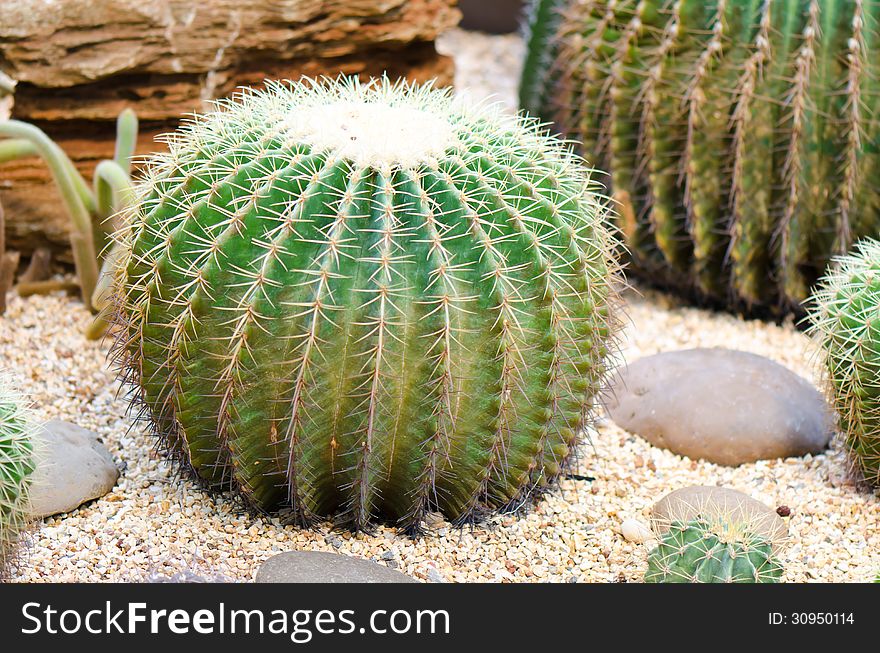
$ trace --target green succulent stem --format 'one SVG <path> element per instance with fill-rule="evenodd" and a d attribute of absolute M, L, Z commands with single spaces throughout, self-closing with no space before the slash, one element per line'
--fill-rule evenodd
<path fill-rule="evenodd" d="M 30 140 L 22 139 L 5 139 L 0 141 L 0 163 L 18 160 L 19 159 L 39 155 L 37 148 Z"/>
<path fill-rule="evenodd" d="M 561 18 L 560 13 L 563 4 L 563 0 L 529 0 L 529 19 L 526 23 L 527 29 L 526 39 L 528 44 L 526 57 L 520 82 L 519 93 L 520 106 L 534 116 L 540 115 L 545 96 L 552 56 L 553 36 Z"/>
<path fill-rule="evenodd" d="M 130 176 L 131 172 L 132 160 L 137 144 L 139 125 L 136 113 L 131 108 L 126 108 L 120 114 L 117 119 L 117 125 L 115 151 L 113 159 L 120 167 L 126 176 Z"/>
<path fill-rule="evenodd" d="M 129 174 L 116 160 L 103 160 L 96 166 L 94 176 L 94 192 L 96 200 L 96 217 L 94 224 L 96 235 L 96 244 L 102 261 L 109 245 L 111 235 L 115 230 L 114 217 L 134 200 L 134 192 Z"/>
<path fill-rule="evenodd" d="M 95 209 L 95 202 L 84 180 L 66 154 L 40 129 L 32 125 L 16 120 L 0 121 L 0 136 L 12 139 L 22 139 L 30 142 L 48 166 L 63 198 L 71 219 L 70 241 L 81 289 L 82 299 L 87 308 L 92 309 L 91 297 L 98 279 L 98 260 L 91 216 Z M 89 198 L 90 202 L 84 202 L 84 197 Z"/>

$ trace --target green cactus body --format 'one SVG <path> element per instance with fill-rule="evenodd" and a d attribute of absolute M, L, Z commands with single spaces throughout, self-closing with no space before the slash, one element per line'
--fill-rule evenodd
<path fill-rule="evenodd" d="M 650 147 L 645 152 L 652 189 L 652 208 L 649 214 L 656 242 L 671 269 L 677 273 L 688 274 L 693 254 L 693 244 L 687 236 L 684 188 L 680 181 L 681 154 L 686 140 L 687 124 L 686 105 L 680 101 L 686 91 L 689 77 L 688 72 L 695 66 L 699 51 L 699 41 L 706 37 L 707 14 L 710 13 L 705 3 L 698 0 L 676 0 L 671 7 L 671 17 L 666 26 L 658 48 L 658 56 L 653 66 L 648 86 L 643 92 L 652 95 L 653 118 L 642 127 L 647 130 Z"/>
<path fill-rule="evenodd" d="M 768 281 L 777 278 L 775 263 L 778 258 L 778 235 L 775 230 L 779 215 L 775 189 L 782 189 L 784 164 L 780 154 L 785 152 L 785 144 L 777 142 L 776 126 L 784 109 L 775 99 L 785 92 L 786 63 L 793 58 L 794 29 L 801 0 L 780 1 L 764 0 L 751 44 L 751 54 L 736 85 L 736 102 L 732 114 L 733 129 L 731 190 L 729 227 L 731 271 L 731 284 L 735 294 L 748 307 L 766 305 L 775 301 L 778 296 L 776 285 Z"/>
<path fill-rule="evenodd" d="M 811 313 L 812 331 L 823 353 L 832 398 L 854 467 L 872 486 L 880 487 L 880 242 L 865 240 L 858 243 L 853 254 L 841 257 L 815 294 Z"/>
<path fill-rule="evenodd" d="M 609 169 L 612 195 L 622 203 L 622 226 L 636 271 L 652 281 L 713 302 L 763 312 L 797 311 L 833 255 L 847 250 L 856 238 L 880 229 L 876 181 L 880 143 L 877 40 L 880 35 L 878 3 L 865 0 L 714 0 L 643 0 L 637 3 L 568 1 L 559 7 L 564 19 L 549 49 L 565 60 L 547 86 L 544 106 L 562 106 L 553 115 L 561 132 L 583 145 L 584 156 Z M 580 47 L 591 40 L 600 47 Z"/>
<path fill-rule="evenodd" d="M 649 553 L 645 583 L 774 583 L 779 581 L 783 570 L 774 553 L 772 543 L 763 537 L 739 530 L 737 525 L 712 522 L 700 517 L 690 521 L 672 521 L 662 535 L 658 546 Z"/>
<path fill-rule="evenodd" d="M 861 126 L 847 124 L 846 108 L 850 102 L 860 103 L 860 98 L 852 98 L 853 89 L 845 90 L 850 71 L 843 53 L 848 53 L 848 42 L 857 39 L 863 2 L 810 2 L 806 25 L 800 40 L 800 48 L 795 68 L 796 80 L 803 80 L 803 84 L 795 84 L 792 94 L 793 113 L 790 139 L 798 145 L 790 149 L 791 156 L 787 164 L 793 175 L 799 173 L 801 180 L 792 179 L 784 214 L 782 282 L 785 295 L 790 298 L 804 299 L 838 247 L 848 248 L 851 241 L 847 226 L 839 214 L 838 197 L 847 174 L 837 175 L 843 161 L 851 162 L 844 149 L 854 147 L 853 157 L 858 158 L 858 145 L 849 142 L 849 129 L 861 130 Z M 855 89 L 861 85 L 863 65 L 858 64 L 852 84 Z"/>
<path fill-rule="evenodd" d="M 732 186 L 724 172 L 733 166 L 731 118 L 733 110 L 734 94 L 740 74 L 750 55 L 751 33 L 764 0 L 755 0 L 748 4 L 721 0 L 714 7 L 709 40 L 700 48 L 699 59 L 685 95 L 688 106 L 687 119 L 687 135 L 680 174 L 686 180 L 684 199 L 687 215 L 688 232 L 693 243 L 693 277 L 701 295 L 723 300 L 729 290 L 726 282 L 728 254 L 730 246 L 729 227 L 725 225 L 725 214 L 731 198 Z"/>
<path fill-rule="evenodd" d="M 572 453 L 604 376 L 614 331 L 614 241 L 604 225 L 607 209 L 579 161 L 563 146 L 520 119 L 460 106 L 445 92 L 379 81 L 364 85 L 351 81 L 271 85 L 267 91 L 246 93 L 171 138 L 170 154 L 153 162 L 126 230 L 118 235 L 125 252 L 115 275 L 119 340 L 114 351 L 170 454 L 211 488 L 233 488 L 259 509 L 283 512 L 303 525 L 332 514 L 351 528 L 364 528 L 377 518 L 417 529 L 426 511 L 438 510 L 460 523 L 520 500 L 555 480 Z"/>
<path fill-rule="evenodd" d="M 651 58 L 647 55 L 656 49 L 662 27 L 659 14 L 651 10 L 652 4 L 641 2 L 618 44 L 619 54 L 613 58 L 610 86 L 611 103 L 608 119 L 612 131 L 609 146 L 611 185 L 615 199 L 621 206 L 619 227 L 628 250 L 641 269 L 651 269 L 656 275 L 665 269 L 665 261 L 655 242 L 651 225 L 644 218 L 650 207 L 651 186 L 643 153 L 646 149 L 646 130 L 642 130 L 642 114 L 652 106 L 641 91 L 644 81 L 650 74 Z"/>
<path fill-rule="evenodd" d="M 7 574 L 15 556 L 15 546 L 26 522 L 27 512 L 28 490 L 35 467 L 32 437 L 32 423 L 21 398 L 13 391 L 10 382 L 4 377 L 0 375 L 0 580 Z"/>
<path fill-rule="evenodd" d="M 842 182 L 837 190 L 835 212 L 838 227 L 835 251 L 844 254 L 848 243 L 867 237 L 875 237 L 878 233 L 872 217 L 880 213 L 880 184 L 875 182 L 880 176 L 880 142 L 869 135 L 880 133 L 880 73 L 880 58 L 868 55 L 880 48 L 880 5 L 873 3 L 858 3 L 853 15 L 853 36 L 848 43 L 846 80 L 841 84 L 848 101 L 839 106 L 839 136 L 842 165 Z"/>
<path fill-rule="evenodd" d="M 551 82 L 550 70 L 554 67 L 555 53 L 554 47 L 557 42 L 554 38 L 560 18 L 560 12 L 565 0 L 532 0 L 527 4 L 528 16 L 525 25 L 527 31 L 525 38 L 528 44 L 526 60 L 524 62 L 519 91 L 520 106 L 533 115 L 543 115 L 547 96 L 547 89 Z"/>

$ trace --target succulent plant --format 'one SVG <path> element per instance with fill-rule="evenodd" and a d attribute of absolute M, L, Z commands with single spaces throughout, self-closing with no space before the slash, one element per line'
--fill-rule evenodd
<path fill-rule="evenodd" d="M 880 487 L 880 242 L 868 238 L 858 243 L 851 254 L 838 259 L 815 293 L 810 314 L 811 330 L 822 352 L 831 395 L 854 467 L 872 486 Z"/>
<path fill-rule="evenodd" d="M 754 532 L 748 522 L 699 515 L 690 521 L 674 520 L 668 524 L 660 536 L 659 545 L 648 554 L 648 570 L 645 576 L 645 582 L 652 583 L 774 583 L 779 581 L 783 570 L 774 550 L 774 544 L 765 536 Z"/>
<path fill-rule="evenodd" d="M 6 312 L 6 296 L 8 291 L 11 287 L 18 263 L 18 253 L 6 252 L 5 237 L 5 218 L 3 206 L 0 203 L 0 317 Z"/>
<path fill-rule="evenodd" d="M 236 490 L 252 507 L 281 512 L 301 525 L 331 515 L 355 530 L 381 519 L 416 531 L 426 511 L 438 510 L 461 523 L 527 498 L 556 479 L 574 450 L 606 372 L 615 329 L 613 239 L 606 225 L 607 206 L 579 159 L 533 124 L 491 108 L 468 108 L 443 91 L 381 79 L 366 83 L 344 79 L 270 84 L 265 91 L 247 91 L 169 137 L 170 154 L 154 159 L 119 238 L 123 251 L 115 278 L 116 358 L 166 449 L 208 487 Z"/>
<path fill-rule="evenodd" d="M 109 253 L 110 234 L 113 230 L 112 218 L 132 199 L 130 172 L 138 131 L 138 120 L 133 111 L 127 108 L 118 116 L 116 150 L 113 160 L 101 161 L 95 169 L 92 189 L 61 148 L 36 126 L 16 120 L 0 120 L 0 163 L 30 156 L 40 156 L 47 163 L 71 218 L 70 240 L 83 300 L 88 308 L 96 310 L 102 307 L 103 299 L 99 291 L 102 264 Z M 95 336 L 103 332 L 103 326 L 99 323 L 90 330 Z"/>
<path fill-rule="evenodd" d="M 35 468 L 33 445 L 31 438 L 33 428 L 31 420 L 20 396 L 14 391 L 8 378 L 0 374 L 0 581 L 6 576 L 15 558 L 16 545 L 26 521 L 26 512 L 30 480 Z"/>
<path fill-rule="evenodd" d="M 539 115 L 540 104 L 545 97 L 551 77 L 551 70 L 554 66 L 552 45 L 560 17 L 560 9 L 566 0 L 533 0 L 527 4 L 527 17 L 523 26 L 526 32 L 525 39 L 527 43 L 526 56 L 520 81 L 519 90 L 520 106 L 535 115 Z"/>
<path fill-rule="evenodd" d="M 522 81 L 523 108 L 554 123 L 563 134 L 582 143 L 582 154 L 591 163 L 610 172 L 606 185 L 620 204 L 620 226 L 637 272 L 653 281 L 720 305 L 758 312 L 797 312 L 834 254 L 845 253 L 854 241 L 880 229 L 880 13 L 879 3 L 863 0 L 568 0 L 559 5 L 555 37 L 533 39 Z M 547 24 L 546 11 L 559 2 L 539 0 L 534 33 Z M 535 92 L 535 79 L 547 79 L 543 95 Z M 555 61 L 543 77 L 539 69 L 548 58 Z"/>

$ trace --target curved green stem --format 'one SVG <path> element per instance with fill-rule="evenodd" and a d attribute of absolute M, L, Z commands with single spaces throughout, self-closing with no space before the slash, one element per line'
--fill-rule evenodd
<path fill-rule="evenodd" d="M 112 220 L 115 215 L 133 201 L 134 194 L 130 178 L 125 169 L 116 160 L 104 160 L 97 164 L 94 175 L 94 193 L 96 200 L 96 219 L 94 225 L 96 247 L 99 257 L 103 258 L 110 240 L 110 235 L 114 229 Z"/>
<path fill-rule="evenodd" d="M 35 146 L 29 140 L 23 139 L 6 139 L 0 141 L 0 163 L 2 163 L 32 156 L 36 156 L 39 154 Z"/>
<path fill-rule="evenodd" d="M 110 324 L 108 316 L 113 278 L 117 265 L 124 253 L 124 248 L 120 242 L 115 242 L 104 259 L 99 275 L 99 279 L 92 296 L 92 303 L 98 311 L 93 322 L 87 329 L 85 333 L 87 339 L 92 340 L 99 339 L 106 331 Z"/>
<path fill-rule="evenodd" d="M 112 219 L 116 214 L 133 201 L 134 193 L 129 175 L 116 161 L 104 160 L 96 167 L 94 180 L 98 214 L 95 226 L 99 228 L 102 245 L 101 255 L 103 259 L 97 283 L 92 295 L 92 304 L 99 312 L 85 334 L 88 339 L 93 340 L 100 338 L 109 326 L 105 313 L 109 300 L 113 274 L 115 265 L 124 251 L 118 242 L 109 247 L 111 240 L 110 234 L 113 228 Z"/>
<path fill-rule="evenodd" d="M 91 214 L 83 198 L 79 183 L 86 184 L 66 155 L 40 128 L 15 120 L 0 122 L 0 136 L 15 139 L 24 139 L 30 141 L 47 164 L 66 204 L 71 218 L 70 240 L 81 288 L 82 298 L 87 307 L 92 311 L 91 297 L 98 279 L 98 268 Z M 92 196 L 87 185 L 85 195 Z"/>
<path fill-rule="evenodd" d="M 117 133 L 114 157 L 113 159 L 127 175 L 130 175 L 132 159 L 137 144 L 138 128 L 138 119 L 135 113 L 132 109 L 128 108 L 121 112 L 117 119 Z"/>

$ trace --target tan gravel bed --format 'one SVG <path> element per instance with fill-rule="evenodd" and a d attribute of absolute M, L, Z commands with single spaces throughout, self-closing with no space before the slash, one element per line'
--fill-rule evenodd
<path fill-rule="evenodd" d="M 126 401 L 116 397 L 118 387 L 105 366 L 106 346 L 87 342 L 80 334 L 90 318 L 76 299 L 54 296 L 12 300 L 8 314 L 0 319 L 0 365 L 17 372 L 41 419 L 66 419 L 98 432 L 124 470 L 116 488 L 108 495 L 62 518 L 48 519 L 34 530 L 29 556 L 18 578 L 24 581 L 90 581 L 135 580 L 187 570 L 243 581 L 251 579 L 259 563 L 277 552 L 300 549 L 325 550 L 377 559 L 425 581 L 637 581 L 643 576 L 648 545 L 628 543 L 620 534 L 620 522 L 632 517 L 647 523 L 650 506 L 666 492 L 691 484 L 720 484 L 743 491 L 771 506 L 789 505 L 791 543 L 785 555 L 785 581 L 860 581 L 872 579 L 880 567 L 880 500 L 847 484 L 845 462 L 837 445 L 828 455 L 762 462 L 731 469 L 685 459 L 654 447 L 604 420 L 581 452 L 578 475 L 595 480 L 566 480 L 524 517 L 500 516 L 474 529 L 456 530 L 440 519 L 425 537 L 413 541 L 386 527 L 368 535 L 334 531 L 327 525 L 310 532 L 242 513 L 231 500 L 209 497 L 187 482 L 178 482 L 171 468 L 152 454 L 152 439 L 125 417 Z M 621 346 L 627 360 L 662 351 L 699 346 L 729 346 L 768 356 L 810 379 L 814 370 L 807 338 L 790 324 L 780 326 L 684 307 L 658 293 L 648 293 L 645 299 L 632 292 L 626 298 L 629 320 Z M 490 95 L 513 108 L 521 43 L 517 36 L 492 37 L 455 30 L 442 37 L 439 47 L 457 57 L 459 89 L 474 101 Z"/>
<path fill-rule="evenodd" d="M 77 300 L 63 296 L 13 298 L 8 314 L 0 320 L 0 361 L 18 374 L 41 419 L 67 419 L 98 432 L 124 470 L 112 493 L 63 517 L 48 519 L 34 530 L 29 556 L 18 578 L 24 581 L 88 581 L 131 580 L 189 570 L 245 581 L 251 579 L 259 563 L 275 553 L 297 549 L 325 550 L 378 559 L 420 579 L 459 581 L 637 581 L 643 576 L 648 545 L 627 543 L 619 533 L 620 523 L 631 516 L 646 522 L 651 504 L 666 492 L 689 484 L 720 484 L 746 492 L 772 506 L 789 505 L 791 544 L 786 554 L 786 581 L 858 581 L 871 579 L 880 565 L 880 500 L 847 484 L 845 463 L 837 447 L 828 455 L 755 463 L 733 469 L 691 461 L 656 448 L 604 421 L 581 452 L 578 474 L 595 480 L 566 480 L 524 517 L 500 516 L 476 528 L 459 531 L 440 520 L 426 537 L 413 541 L 386 527 L 368 535 L 335 531 L 326 524 L 316 531 L 306 531 L 242 513 L 231 500 L 211 498 L 187 482 L 177 482 L 172 469 L 152 453 L 152 440 L 125 417 L 126 401 L 116 397 L 117 385 L 105 367 L 106 347 L 85 341 L 80 332 L 90 318 Z M 685 307 L 652 292 L 646 300 L 628 292 L 627 305 L 630 319 L 621 348 L 629 360 L 656 352 L 694 346 L 730 346 L 765 355 L 810 378 L 809 340 L 790 325 L 778 326 Z"/>

